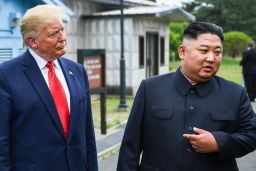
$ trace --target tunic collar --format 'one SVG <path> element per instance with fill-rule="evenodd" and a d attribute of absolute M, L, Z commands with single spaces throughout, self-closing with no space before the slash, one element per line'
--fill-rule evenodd
<path fill-rule="evenodd" d="M 213 88 L 215 77 L 214 77 L 208 81 L 204 82 L 199 82 L 195 85 L 193 86 L 182 73 L 180 70 L 180 68 L 178 68 L 174 76 L 174 82 L 175 86 L 178 91 L 182 96 L 186 96 L 191 90 L 195 90 L 201 98 L 207 95 Z"/>

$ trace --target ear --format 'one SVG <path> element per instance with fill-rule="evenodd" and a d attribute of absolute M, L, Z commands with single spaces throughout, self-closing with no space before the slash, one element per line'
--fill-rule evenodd
<path fill-rule="evenodd" d="M 183 60 L 185 56 L 185 46 L 184 45 L 180 45 L 178 48 L 178 53 L 181 60 Z"/>
<path fill-rule="evenodd" d="M 37 49 L 38 47 L 38 42 L 35 38 L 31 37 L 28 37 L 26 40 L 29 46 L 33 49 Z"/>

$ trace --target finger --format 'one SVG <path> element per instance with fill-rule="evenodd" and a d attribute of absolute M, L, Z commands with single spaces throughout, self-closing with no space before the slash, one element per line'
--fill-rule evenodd
<path fill-rule="evenodd" d="M 192 134 L 183 134 L 183 138 L 184 137 L 190 140 L 195 141 L 198 139 L 198 135 Z"/>
<path fill-rule="evenodd" d="M 183 134 L 183 137 L 189 139 L 189 138 L 191 134 Z"/>
<path fill-rule="evenodd" d="M 196 145 L 198 143 L 196 141 L 192 140 L 190 140 L 190 144 L 192 145 Z"/>
<path fill-rule="evenodd" d="M 199 153 L 203 153 L 204 152 L 199 149 L 195 149 L 195 151 Z"/>
<path fill-rule="evenodd" d="M 197 147 L 198 146 L 193 145 L 192 144 L 193 149 L 195 149 L 196 151 Z"/>
<path fill-rule="evenodd" d="M 203 151 L 199 148 L 196 146 L 192 146 L 195 151 L 199 153 L 203 153 Z"/>
<path fill-rule="evenodd" d="M 193 127 L 193 131 L 198 134 L 202 134 L 206 132 L 205 130 L 195 127 Z"/>

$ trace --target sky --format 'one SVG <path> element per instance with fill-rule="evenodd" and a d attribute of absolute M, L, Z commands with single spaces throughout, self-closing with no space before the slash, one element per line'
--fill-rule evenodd
<path fill-rule="evenodd" d="M 168 4 L 171 5 L 177 5 L 175 6 L 181 7 L 181 2 L 188 2 L 192 0 L 157 0 L 157 2 L 162 3 Z"/>

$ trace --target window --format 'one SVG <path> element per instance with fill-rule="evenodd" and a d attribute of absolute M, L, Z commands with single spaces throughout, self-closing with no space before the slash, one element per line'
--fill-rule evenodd
<path fill-rule="evenodd" d="M 27 48 L 19 48 L 18 51 L 19 54 L 22 54 L 26 52 Z"/>
<path fill-rule="evenodd" d="M 160 65 L 164 65 L 165 63 L 165 41 L 164 37 L 161 37 L 160 40 Z"/>
<path fill-rule="evenodd" d="M 143 36 L 139 36 L 139 68 L 144 68 L 144 37 Z"/>
<path fill-rule="evenodd" d="M 12 58 L 12 49 L 10 48 L 0 48 L 0 63 L 8 60 Z"/>

